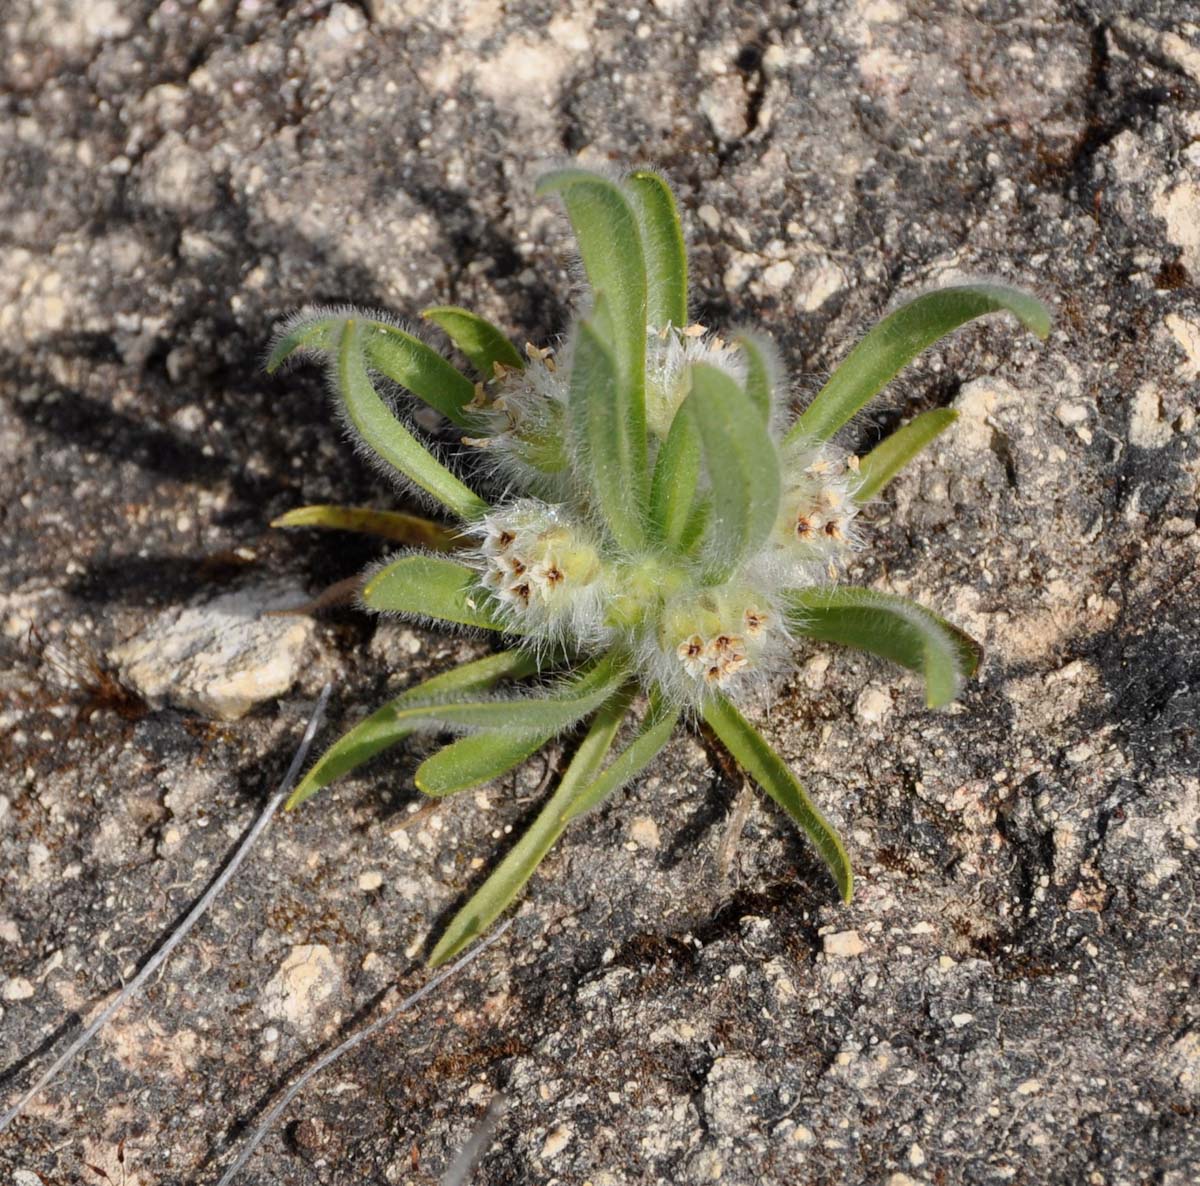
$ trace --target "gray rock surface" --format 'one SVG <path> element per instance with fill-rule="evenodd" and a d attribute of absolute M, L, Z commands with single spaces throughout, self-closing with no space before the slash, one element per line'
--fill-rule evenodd
<path fill-rule="evenodd" d="M 369 4 L 9 0 L 0 13 L 0 996 L 5 1099 L 43 1062 L 64 1021 L 104 997 L 199 893 L 287 762 L 318 687 L 337 678 L 328 736 L 397 688 L 481 650 L 479 643 L 336 611 L 319 617 L 294 690 L 233 723 L 143 704 L 104 672 L 103 655 L 189 604 L 269 581 L 320 590 L 379 555 L 367 542 L 267 531 L 270 517 L 306 501 L 402 503 L 339 436 L 315 374 L 268 380 L 257 367 L 274 322 L 300 303 L 349 300 L 411 316 L 427 303 L 465 303 L 536 343 L 562 330 L 572 282 L 567 228 L 531 191 L 538 169 L 564 157 L 662 166 L 685 203 L 700 320 L 766 328 L 809 393 L 862 329 L 903 294 L 969 274 L 1029 283 L 1056 305 L 1057 327 L 1044 349 L 995 321 L 933 349 L 847 437 L 860 447 L 919 409 L 957 405 L 960 424 L 872 510 L 856 580 L 921 598 L 986 641 L 988 661 L 959 706 L 931 716 L 911 680 L 848 654 L 807 651 L 762 721 L 849 839 L 861 880 L 853 906 L 839 907 L 811 852 L 774 811 L 756 801 L 730 863 L 720 859 L 737 790 L 701 737 L 681 735 L 641 782 L 569 834 L 535 880 L 510 934 L 466 976 L 306 1091 L 243 1174 L 244 1183 L 435 1183 L 499 1087 L 511 1103 L 473 1180 L 482 1183 L 1047 1183 L 1180 1186 L 1200 1179 L 1198 951 L 1200 428 L 1200 8 L 1191 0 L 809 0 L 805 2 L 376 0 Z M 416 985 L 419 952 L 534 806 L 543 764 L 414 818 L 413 755 L 399 754 L 273 825 L 243 873 L 142 999 L 0 1142 L 0 1163 L 14 1182 L 215 1183 L 235 1141 L 320 1042 L 340 1035 L 394 984 Z M 271 981 L 301 949 L 329 953 L 312 1013 L 298 1026 Z"/>

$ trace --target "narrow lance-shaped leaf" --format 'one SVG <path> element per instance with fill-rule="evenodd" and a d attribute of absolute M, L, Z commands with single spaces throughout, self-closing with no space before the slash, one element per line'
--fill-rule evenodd
<path fill-rule="evenodd" d="M 630 403 L 641 408 L 644 426 L 645 339 L 647 323 L 647 279 L 641 239 L 635 215 L 618 186 L 602 177 L 577 168 L 550 172 L 539 181 L 537 194 L 560 193 L 577 238 L 583 264 L 594 293 L 605 294 L 611 317 L 613 337 L 610 345 L 615 354 L 622 383 L 630 385 Z"/>
<path fill-rule="evenodd" d="M 326 751 L 308 772 L 287 800 L 286 809 L 293 809 L 341 776 L 352 771 L 378 754 L 407 738 L 413 731 L 413 725 L 401 722 L 396 711 L 409 702 L 487 690 L 503 679 L 520 679 L 536 673 L 536 660 L 526 653 L 514 650 L 487 656 L 426 680 L 379 709 L 346 733 Z"/>
<path fill-rule="evenodd" d="M 908 465 L 920 452 L 957 419 L 957 412 L 950 409 L 934 409 L 920 414 L 885 438 L 862 459 L 859 465 L 860 484 L 853 490 L 856 501 L 863 504 L 878 495 L 902 469 Z"/>
<path fill-rule="evenodd" d="M 709 580 L 725 579 L 743 559 L 761 546 L 776 523 L 781 487 L 779 459 L 762 417 L 746 394 L 727 373 L 706 364 L 696 364 L 691 371 L 692 387 L 687 402 L 696 418 L 711 489 L 712 510 L 708 530 L 714 560 Z"/>
<path fill-rule="evenodd" d="M 271 522 L 272 528 L 292 528 L 307 527 L 357 532 L 436 551 L 453 551 L 465 543 L 461 533 L 426 518 L 405 512 L 335 505 L 310 505 L 289 510 Z"/>
<path fill-rule="evenodd" d="M 557 727 L 538 734 L 515 734 L 507 727 L 468 735 L 450 744 L 422 763 L 413 777 L 418 789 L 430 796 L 441 797 L 474 787 L 505 774 L 541 748 L 561 730 Z M 605 666 L 592 665 L 550 693 L 547 698 L 573 701 L 582 696 L 589 696 L 611 677 Z"/>
<path fill-rule="evenodd" d="M 273 341 L 264 369 L 271 375 L 286 361 L 295 354 L 326 359 L 335 355 L 346 320 L 344 315 L 310 307 L 289 318 Z"/>
<path fill-rule="evenodd" d="M 999 285 L 977 284 L 945 288 L 916 298 L 883 319 L 857 344 L 797 421 L 789 434 L 788 440 L 804 436 L 827 440 L 876 395 L 900 370 L 932 343 L 973 319 L 995 312 L 1009 311 L 1029 330 L 1044 340 L 1050 329 L 1050 313 L 1043 303 L 1023 291 Z"/>
<path fill-rule="evenodd" d="M 703 709 L 704 718 L 730 754 L 760 787 L 786 811 L 812 841 L 832 874 L 844 901 L 849 901 L 853 891 L 853 877 L 849 858 L 836 831 L 815 806 L 785 762 L 732 704 L 721 696 L 706 702 Z"/>
<path fill-rule="evenodd" d="M 496 362 L 507 369 L 523 369 L 524 361 L 518 351 L 500 329 L 483 318 L 458 306 L 438 306 L 425 309 L 422 316 L 438 325 L 485 379 L 492 379 Z"/>
<path fill-rule="evenodd" d="M 698 428 L 686 398 L 676 413 L 666 437 L 660 446 L 655 463 L 650 494 L 650 511 L 651 521 L 661 541 L 673 550 L 682 551 L 686 527 L 692 514 L 701 468 L 701 445 Z"/>
<path fill-rule="evenodd" d="M 361 337 L 361 327 L 353 320 L 347 320 L 341 334 L 334 373 L 338 393 L 352 422 L 368 446 L 382 458 L 464 520 L 471 520 L 486 512 L 487 504 L 430 454 L 395 417 L 375 389 L 369 377 Z"/>
<path fill-rule="evenodd" d="M 572 800 L 564 813 L 564 824 L 593 809 L 611 794 L 638 776 L 669 742 L 681 714 L 680 708 L 667 702 L 658 688 L 651 693 L 649 709 L 636 737 L 624 751 L 585 789 Z"/>
<path fill-rule="evenodd" d="M 662 177 L 650 171 L 637 170 L 626 179 L 623 185 L 639 224 L 647 278 L 647 322 L 660 330 L 670 325 L 680 329 L 688 324 L 688 268 L 685 242 L 676 203 L 669 187 Z"/>
<path fill-rule="evenodd" d="M 396 711 L 397 720 L 425 728 L 459 729 L 467 731 L 505 729 L 513 736 L 523 735 L 529 738 L 542 734 L 555 734 L 569 727 L 598 708 L 617 690 L 627 677 L 622 660 L 609 654 L 597 660 L 576 684 L 563 686 L 552 692 L 505 699 L 447 700 L 434 699 L 408 702 Z"/>
<path fill-rule="evenodd" d="M 373 610 L 406 613 L 492 630 L 515 632 L 496 613 L 492 598 L 480 587 L 478 574 L 474 569 L 447 558 L 416 553 L 402 556 L 375 573 L 364 587 L 362 597 L 364 604 Z"/>
<path fill-rule="evenodd" d="M 377 321 L 363 323 L 362 333 L 367 356 L 372 366 L 385 376 L 410 391 L 459 426 L 466 426 L 464 410 L 474 397 L 474 384 L 438 353 L 416 337 L 392 325 Z"/>
<path fill-rule="evenodd" d="M 423 762 L 414 775 L 415 784 L 422 793 L 431 797 L 443 797 L 473 788 L 502 776 L 519 765 L 547 744 L 554 734 L 513 735 L 505 729 L 475 733 L 454 741 Z"/>
<path fill-rule="evenodd" d="M 684 527 L 679 546 L 681 553 L 694 556 L 703 540 L 712 512 L 712 498 L 702 497 L 695 502 Z"/>
<path fill-rule="evenodd" d="M 745 388 L 747 396 L 758 410 L 765 423 L 769 423 L 773 401 L 773 378 L 769 359 L 772 349 L 770 344 L 756 334 L 744 333 L 737 338 L 736 343 L 746 359 L 747 371 Z"/>
<path fill-rule="evenodd" d="M 451 958 L 474 938 L 485 931 L 516 897 L 565 828 L 567 811 L 575 798 L 589 786 L 599 771 L 631 703 L 633 691 L 628 687 L 613 696 L 600 708 L 554 793 L 533 822 L 481 887 L 454 917 L 431 953 L 429 965 L 436 966 Z"/>
<path fill-rule="evenodd" d="M 630 388 L 620 381 L 616 361 L 589 320 L 579 326 L 574 352 L 569 400 L 570 429 L 588 479 L 587 486 L 618 545 L 633 550 L 644 542 L 642 511 L 646 498 L 647 467 L 644 407 L 640 418 L 631 398 Z M 602 318 L 608 308 L 604 296 L 597 296 L 596 318 Z"/>
<path fill-rule="evenodd" d="M 438 353 L 419 339 L 396 326 L 367 316 L 356 316 L 316 309 L 307 310 L 290 320 L 274 344 L 265 367 L 271 373 L 295 352 L 332 359 L 336 355 L 347 325 L 351 322 L 358 324 L 360 341 L 372 366 L 456 423 L 463 425 L 463 407 L 473 399 L 474 385 Z"/>
<path fill-rule="evenodd" d="M 956 696 L 964 679 L 974 674 L 983 651 L 973 639 L 924 607 L 901 597 L 858 587 L 816 587 L 794 591 L 788 595 L 788 624 L 795 634 L 852 647 L 886 658 L 923 675 L 928 707 L 942 707 Z"/>

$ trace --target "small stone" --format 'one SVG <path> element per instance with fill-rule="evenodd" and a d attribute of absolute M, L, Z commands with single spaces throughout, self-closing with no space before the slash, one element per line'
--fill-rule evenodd
<path fill-rule="evenodd" d="M 1024 1095 L 1032 1095 L 1040 1093 L 1042 1086 L 1039 1080 L 1035 1078 L 1024 1081 L 1016 1087 L 1017 1094 Z"/>
<path fill-rule="evenodd" d="M 1059 403 L 1055 409 L 1055 416 L 1064 427 L 1071 427 L 1085 423 L 1088 418 L 1088 411 L 1085 406 L 1064 401 Z"/>
<path fill-rule="evenodd" d="M 918 1168 L 925 1164 L 926 1158 L 923 1150 L 919 1144 L 914 1142 L 910 1147 L 908 1157 L 911 1167 Z"/>
<path fill-rule="evenodd" d="M 634 818 L 630 826 L 630 836 L 639 848 L 655 850 L 659 848 L 661 843 L 659 829 L 654 820 L 648 817 L 640 816 Z"/>
<path fill-rule="evenodd" d="M 856 703 L 856 710 L 861 718 L 868 723 L 876 723 L 889 714 L 892 708 L 892 699 L 885 689 L 875 686 L 869 686 L 860 695 Z"/>
<path fill-rule="evenodd" d="M 830 933 L 823 936 L 823 951 L 827 956 L 844 958 L 861 956 L 868 949 L 856 929 L 847 931 Z"/>
<path fill-rule="evenodd" d="M 288 1022 L 299 1028 L 308 1028 L 313 1025 L 317 1008 L 337 992 L 341 982 L 340 970 L 329 948 L 324 945 L 300 945 L 294 947 L 266 986 L 261 1001 L 262 1012 L 268 1017 Z"/>
<path fill-rule="evenodd" d="M 847 279 L 842 269 L 828 260 L 824 260 L 805 273 L 797 286 L 799 306 L 806 312 L 815 312 L 831 297 L 846 287 Z"/>
<path fill-rule="evenodd" d="M 737 74 L 726 74 L 714 78 L 701 92 L 698 105 L 701 113 L 709 122 L 713 130 L 722 141 L 729 142 L 737 141 L 746 135 L 750 130 L 746 117 L 748 106 L 748 96 L 742 79 Z"/>
<path fill-rule="evenodd" d="M 171 703 L 220 720 L 237 720 L 258 705 L 286 694 L 299 676 L 302 661 L 316 626 L 308 617 L 266 616 L 269 610 L 291 607 L 306 600 L 305 594 L 294 587 L 274 584 L 246 588 L 159 615 L 145 630 L 114 650 L 111 657 L 125 679 L 151 704 Z"/>
<path fill-rule="evenodd" d="M 567 1126 L 558 1126 L 549 1133 L 543 1145 L 540 1156 L 544 1160 L 552 1159 L 564 1150 L 573 1138 L 573 1133 Z"/>
<path fill-rule="evenodd" d="M 15 977 L 7 980 L 2 993 L 3 999 L 9 1001 L 19 1001 L 31 998 L 35 992 L 34 986 L 29 980 L 22 977 Z"/>
<path fill-rule="evenodd" d="M 970 1024 L 975 1020 L 974 1015 L 968 1012 L 962 1012 L 952 1015 L 951 1020 L 952 1024 L 957 1028 L 962 1028 Z"/>
<path fill-rule="evenodd" d="M 785 290 L 791 283 L 795 272 L 795 266 L 789 261 L 783 260 L 772 264 L 765 268 L 761 278 L 763 287 L 769 292 L 779 293 Z"/>
<path fill-rule="evenodd" d="M 1144 448 L 1159 448 L 1169 443 L 1173 433 L 1171 425 L 1163 418 L 1161 396 L 1157 387 L 1147 382 L 1139 388 L 1133 398 L 1129 421 L 1129 437 L 1132 444 Z"/>
<path fill-rule="evenodd" d="M 377 871 L 369 871 L 361 875 L 358 880 L 358 885 L 359 889 L 365 892 L 372 892 L 379 889 L 382 885 L 384 880 L 383 875 Z"/>
<path fill-rule="evenodd" d="M 44 1180 L 37 1174 L 31 1171 L 23 1169 L 18 1169 L 13 1172 L 12 1181 L 12 1186 L 44 1186 Z"/>

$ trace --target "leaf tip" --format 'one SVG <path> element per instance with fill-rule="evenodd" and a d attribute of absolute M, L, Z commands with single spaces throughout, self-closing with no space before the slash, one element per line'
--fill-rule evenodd
<path fill-rule="evenodd" d="M 842 901 L 844 905 L 848 905 L 852 902 L 854 887 L 854 881 L 852 872 L 847 867 L 845 877 L 839 881 L 839 889 Z"/>

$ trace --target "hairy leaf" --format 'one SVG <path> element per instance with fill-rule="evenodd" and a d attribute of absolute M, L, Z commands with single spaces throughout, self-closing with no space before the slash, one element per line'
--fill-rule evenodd
<path fill-rule="evenodd" d="M 446 558 L 416 553 L 402 556 L 377 572 L 365 585 L 362 596 L 364 604 L 374 610 L 414 614 L 496 631 L 511 630 L 497 614 L 490 595 L 480 588 L 478 573 L 467 566 Z"/>
<path fill-rule="evenodd" d="M 756 407 L 732 377 L 711 365 L 699 364 L 692 367 L 692 388 L 687 401 L 697 422 L 711 489 L 712 512 L 708 530 L 713 561 L 710 579 L 723 579 L 733 572 L 745 556 L 759 549 L 776 523 L 781 489 L 780 467 L 776 448 Z"/>
<path fill-rule="evenodd" d="M 681 714 L 679 706 L 666 703 L 660 691 L 652 691 L 649 709 L 636 737 L 624 751 L 596 778 L 572 800 L 564 815 L 564 824 L 594 808 L 612 793 L 639 775 L 668 743 Z"/>
<path fill-rule="evenodd" d="M 1050 329 L 1050 313 L 1044 304 L 1025 292 L 999 285 L 975 284 L 941 289 L 916 298 L 880 321 L 854 348 L 797 421 L 788 440 L 804 436 L 827 440 L 873 397 L 904 367 L 928 346 L 969 321 L 993 312 L 1009 311 L 1029 330 L 1044 340 Z"/>
<path fill-rule="evenodd" d="M 723 696 L 707 701 L 703 709 L 704 719 L 733 757 L 759 786 L 782 807 L 811 839 L 832 874 L 844 901 L 850 901 L 853 890 L 853 877 L 849 858 L 836 831 L 815 806 L 787 765 L 752 725 Z"/>
<path fill-rule="evenodd" d="M 565 828 L 571 804 L 590 786 L 610 748 L 632 700 L 632 689 L 626 688 L 614 694 L 599 710 L 554 793 L 530 826 L 479 889 L 453 918 L 431 953 L 429 965 L 436 966 L 451 958 L 474 938 L 484 932 L 513 901 Z"/>
<path fill-rule="evenodd" d="M 396 327 L 383 322 L 361 322 L 363 340 L 369 363 L 383 375 L 410 391 L 456 424 L 462 426 L 467 423 L 464 410 L 474 397 L 474 385 L 449 362 L 419 339 Z"/>
<path fill-rule="evenodd" d="M 701 469 L 701 441 L 696 423 L 686 398 L 676 413 L 666 437 L 659 448 L 654 469 L 650 497 L 650 511 L 651 521 L 661 541 L 674 551 L 682 551 L 686 528 L 692 513 Z"/>
<path fill-rule="evenodd" d="M 854 493 L 855 500 L 862 504 L 873 498 L 930 443 L 957 419 L 957 412 L 949 409 L 934 409 L 916 416 L 907 424 L 894 431 L 871 450 L 860 462 L 859 471 L 861 481 Z"/>
<path fill-rule="evenodd" d="M 442 797 L 475 787 L 500 777 L 522 763 L 545 745 L 554 734 L 513 735 L 506 729 L 483 731 L 463 737 L 446 746 L 421 764 L 413 777 L 418 790 L 431 797 Z"/>
<path fill-rule="evenodd" d="M 494 375 L 494 363 L 509 369 L 524 369 L 524 359 L 501 330 L 483 318 L 457 306 L 436 306 L 423 310 L 422 316 L 438 325 L 485 379 L 490 380 Z"/>
<path fill-rule="evenodd" d="M 369 448 L 465 521 L 487 512 L 487 504 L 430 454 L 395 417 L 376 391 L 368 373 L 362 339 L 362 327 L 355 320 L 347 320 L 342 330 L 333 374 L 337 391 L 353 424 Z"/>
<path fill-rule="evenodd" d="M 415 774 L 416 786 L 425 794 L 439 797 L 465 790 L 503 775 L 537 751 L 566 726 L 556 725 L 538 734 L 516 734 L 507 726 L 466 736 L 445 747 L 422 764 Z M 591 665 L 561 684 L 545 697 L 567 706 L 566 711 L 573 712 L 581 697 L 590 701 L 597 688 L 606 687 L 611 678 L 610 668 L 603 663 Z"/>
<path fill-rule="evenodd" d="M 348 325 L 352 322 L 358 326 L 358 338 L 372 366 L 456 423 L 463 424 L 462 408 L 474 397 L 473 385 L 444 358 L 419 339 L 395 326 L 364 313 L 342 310 L 310 309 L 291 319 L 275 341 L 266 365 L 267 372 L 273 372 L 291 355 L 299 353 L 331 360 L 336 356 Z"/>
<path fill-rule="evenodd" d="M 688 268 L 685 242 L 677 208 L 670 188 L 662 177 L 651 171 L 637 170 L 626 179 L 623 186 L 639 224 L 647 278 L 648 296 L 646 321 L 659 330 L 670 325 L 680 329 L 688 324 Z"/>
<path fill-rule="evenodd" d="M 619 187 L 601 176 L 579 169 L 565 169 L 546 174 L 537 185 L 538 194 L 560 193 L 574 229 L 587 276 L 595 295 L 603 293 L 610 309 L 612 333 L 610 344 L 616 358 L 621 383 L 630 386 L 630 403 L 641 408 L 644 425 L 645 338 L 647 323 L 647 279 L 641 239 L 636 217 Z"/>
<path fill-rule="evenodd" d="M 273 374 L 281 365 L 295 354 L 324 359 L 332 357 L 336 352 L 346 320 L 344 314 L 327 310 L 309 308 L 289 318 L 282 329 L 273 340 L 265 366 L 266 372 Z"/>
<path fill-rule="evenodd" d="M 323 754 L 293 791 L 286 804 L 288 810 L 293 809 L 341 776 L 350 772 L 373 757 L 408 737 L 414 731 L 412 726 L 399 720 L 396 712 L 408 702 L 486 690 L 505 679 L 522 679 L 536 672 L 537 666 L 533 656 L 514 650 L 487 656 L 426 680 L 379 709 L 346 733 Z"/>
<path fill-rule="evenodd" d="M 452 551 L 462 546 L 463 538 L 458 532 L 423 517 L 404 512 L 334 505 L 311 505 L 292 509 L 270 523 L 273 528 L 308 527 L 349 531 L 377 536 L 396 542 L 437 551 Z"/>
<path fill-rule="evenodd" d="M 979 644 L 936 614 L 905 598 L 853 586 L 836 588 L 817 587 L 795 591 L 788 595 L 788 622 L 794 632 L 807 637 L 853 647 L 876 654 L 924 675 L 927 705 L 933 708 L 944 706 L 957 695 L 963 681 L 975 673 L 982 653 Z"/>
<path fill-rule="evenodd" d="M 572 432 L 587 476 L 587 485 L 614 539 L 620 546 L 635 551 L 644 541 L 642 510 L 646 500 L 647 470 L 644 406 L 640 411 L 633 403 L 629 386 L 620 382 L 615 360 L 590 321 L 580 324 L 574 352 L 569 405 Z M 597 299 L 597 316 L 603 316 L 607 306 L 602 294 Z"/>
<path fill-rule="evenodd" d="M 627 677 L 623 659 L 608 654 L 593 662 L 578 679 L 547 692 L 514 698 L 473 700 L 441 699 L 414 700 L 395 710 L 397 720 L 419 727 L 467 730 L 505 730 L 512 736 L 553 735 L 569 727 L 598 708 L 615 693 Z"/>
<path fill-rule="evenodd" d="M 764 423 L 769 423 L 773 402 L 773 380 L 771 364 L 768 360 L 773 357 L 773 346 L 757 334 L 743 333 L 735 340 L 745 357 L 747 366 L 746 393 L 763 418 Z"/>

